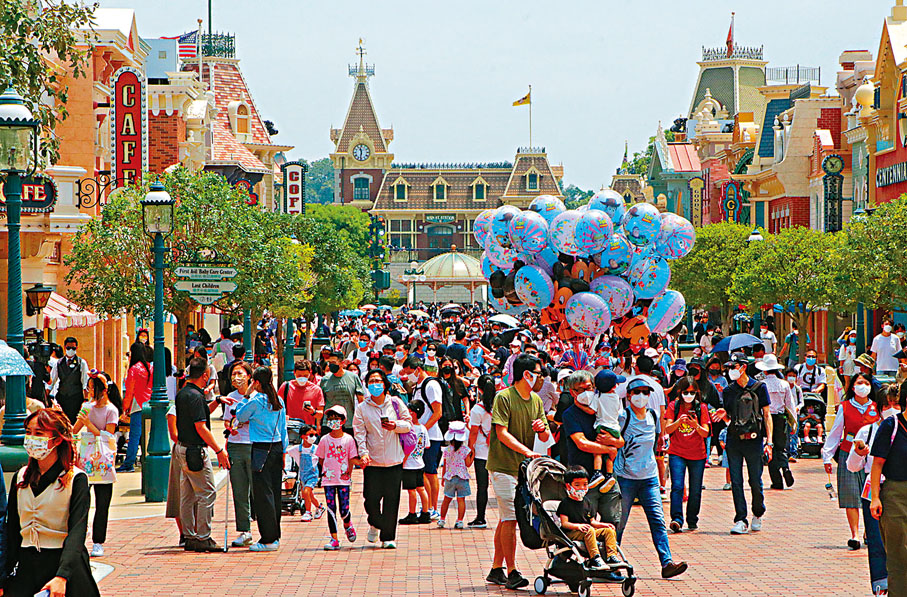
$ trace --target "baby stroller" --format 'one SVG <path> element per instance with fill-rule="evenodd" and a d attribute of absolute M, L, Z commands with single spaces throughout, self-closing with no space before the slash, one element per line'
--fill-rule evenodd
<path fill-rule="evenodd" d="M 291 455 L 287 454 L 284 458 L 284 467 L 282 477 L 281 502 L 282 510 L 292 515 L 297 511 L 303 511 L 303 506 L 301 496 L 301 485 L 299 477 L 299 465 Z M 297 446 L 301 444 L 302 429 L 304 422 L 297 419 L 287 419 L 288 445 Z"/>
<path fill-rule="evenodd" d="M 588 556 L 583 541 L 572 541 L 562 530 L 556 511 L 561 501 L 567 497 L 564 482 L 565 467 L 554 459 L 543 457 L 524 460 L 521 464 L 517 482 L 516 513 L 522 542 L 527 548 L 534 549 L 545 548 L 549 559 L 542 574 L 535 579 L 534 587 L 536 594 L 544 594 L 552 583 L 563 583 L 582 597 L 590 597 L 592 582 L 614 582 L 603 579 L 605 573 L 626 571 L 626 576 L 621 582 L 622 595 L 629 597 L 635 593 L 636 577 L 622 550 L 617 546 L 621 563 L 611 565 L 609 569 L 595 570 L 587 568 L 584 563 Z"/>
<path fill-rule="evenodd" d="M 825 419 L 827 406 L 821 395 L 813 393 L 804 393 L 804 403 L 798 415 L 799 424 L 800 452 L 803 457 L 818 458 L 826 438 Z M 804 430 L 804 426 L 807 422 L 810 426 L 808 434 Z M 818 424 L 823 428 L 819 434 Z"/>

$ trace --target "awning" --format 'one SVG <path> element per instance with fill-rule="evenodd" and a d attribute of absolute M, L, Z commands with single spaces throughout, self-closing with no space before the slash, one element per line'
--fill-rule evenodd
<path fill-rule="evenodd" d="M 46 307 L 43 309 L 44 327 L 57 330 L 61 330 L 73 327 L 79 328 L 92 326 L 98 323 L 99 319 L 97 315 L 89 311 L 82 310 L 73 303 L 54 292 L 52 292 Z"/>

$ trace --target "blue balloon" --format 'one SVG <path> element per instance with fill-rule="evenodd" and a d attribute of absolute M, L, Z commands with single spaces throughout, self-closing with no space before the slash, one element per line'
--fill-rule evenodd
<path fill-rule="evenodd" d="M 603 211 L 608 214 L 612 221 L 614 226 L 620 226 L 626 213 L 626 207 L 623 197 L 615 191 L 610 189 L 605 189 L 593 195 L 588 204 L 590 209 L 595 209 Z"/>
<path fill-rule="evenodd" d="M 500 271 L 509 272 L 509 269 L 501 268 L 491 263 L 487 255 L 488 254 L 484 254 L 481 261 L 482 273 L 486 279 L 490 279 L 491 275 L 496 271 Z"/>
<path fill-rule="evenodd" d="M 511 242 L 509 231 L 509 227 L 511 219 L 520 213 L 519 208 L 511 205 L 505 205 L 496 209 L 490 225 L 490 234 L 494 239 L 497 244 L 503 247 L 511 247 Z"/>
<path fill-rule="evenodd" d="M 535 264 L 544 270 L 549 276 L 553 276 L 554 266 L 558 261 L 558 254 L 549 245 L 542 251 L 535 255 Z"/>
<path fill-rule="evenodd" d="M 646 203 L 637 203 L 630 207 L 623 221 L 624 232 L 629 242 L 637 246 L 646 246 L 654 242 L 660 231 L 661 223 L 660 214 L 656 206 Z"/>
<path fill-rule="evenodd" d="M 551 195 L 541 195 L 532 200 L 529 206 L 529 210 L 539 213 L 545 219 L 548 224 L 558 215 L 566 210 L 564 203 L 559 199 Z"/>
<path fill-rule="evenodd" d="M 516 306 L 512 305 L 504 298 L 497 299 L 493 297 L 489 296 L 488 301 L 491 306 L 498 312 L 514 316 L 517 316 L 530 309 L 525 305 L 520 305 Z"/>
<path fill-rule="evenodd" d="M 594 260 L 596 264 L 603 269 L 610 275 L 617 275 L 625 273 L 630 267 L 633 252 L 633 248 L 627 240 L 622 234 L 614 234 L 601 252 L 594 255 Z"/>
<path fill-rule="evenodd" d="M 649 257 L 640 260 L 629 270 L 627 277 L 637 299 L 651 299 L 662 293 L 668 286 L 671 276 L 670 267 L 667 261 L 659 257 Z"/>
<path fill-rule="evenodd" d="M 574 243 L 579 250 L 586 254 L 594 254 L 600 252 L 613 235 L 613 226 L 610 217 L 602 211 L 594 209 L 585 211 L 577 222 L 574 233 Z"/>
<path fill-rule="evenodd" d="M 549 275 L 536 265 L 527 265 L 517 271 L 514 282 L 515 291 L 524 305 L 536 309 L 542 309 L 550 305 L 554 295 L 554 285 Z"/>
<path fill-rule="evenodd" d="M 513 217 L 509 224 L 509 235 L 514 247 L 520 252 L 535 254 L 546 248 L 548 244 L 548 223 L 540 214 L 533 211 L 523 211 Z"/>

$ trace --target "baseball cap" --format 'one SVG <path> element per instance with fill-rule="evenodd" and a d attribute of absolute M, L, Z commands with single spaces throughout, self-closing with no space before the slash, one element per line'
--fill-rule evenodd
<path fill-rule="evenodd" d="M 561 382 L 562 381 L 568 377 L 573 373 L 573 370 L 564 368 L 560 370 L 557 376 L 557 382 Z"/>
<path fill-rule="evenodd" d="M 659 357 L 658 352 L 655 348 L 649 347 L 644 351 L 644 355 L 654 359 Z"/>
<path fill-rule="evenodd" d="M 651 390 L 653 389 L 651 385 L 647 380 L 641 378 L 637 378 L 630 381 L 627 388 L 627 393 L 631 392 L 635 389 L 641 388 L 645 388 Z"/>
<path fill-rule="evenodd" d="M 735 352 L 730 355 L 730 360 L 725 363 L 725 366 L 729 366 L 741 364 L 749 364 L 749 358 L 742 352 Z"/>
<path fill-rule="evenodd" d="M 335 405 L 325 410 L 325 417 L 329 413 L 334 413 L 342 417 L 344 421 L 347 419 L 347 415 L 346 410 L 343 406 L 339 405 Z"/>
<path fill-rule="evenodd" d="M 609 370 L 603 370 L 596 374 L 594 380 L 596 389 L 601 393 L 611 392 L 618 383 L 622 383 L 626 381 L 625 377 L 617 375 Z"/>

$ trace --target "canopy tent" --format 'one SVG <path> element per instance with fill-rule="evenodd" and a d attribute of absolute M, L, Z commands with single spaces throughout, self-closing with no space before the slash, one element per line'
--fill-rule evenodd
<path fill-rule="evenodd" d="M 42 312 L 44 320 L 44 327 L 50 329 L 61 330 L 69 328 L 91 327 L 100 321 L 97 315 L 89 311 L 80 309 L 78 306 L 56 293 L 52 292 L 47 304 Z"/>
<path fill-rule="evenodd" d="M 422 264 L 419 274 L 403 274 L 398 281 L 407 287 L 408 301 L 411 304 L 415 302 L 415 286 L 428 286 L 433 292 L 433 302 L 437 303 L 437 293 L 440 288 L 447 286 L 459 286 L 468 289 L 470 293 L 470 303 L 474 302 L 476 290 L 488 284 L 483 274 L 480 262 L 476 259 L 463 253 L 457 253 L 455 245 L 450 252 L 435 256 Z M 414 262 L 411 268 L 415 268 L 419 265 Z"/>

